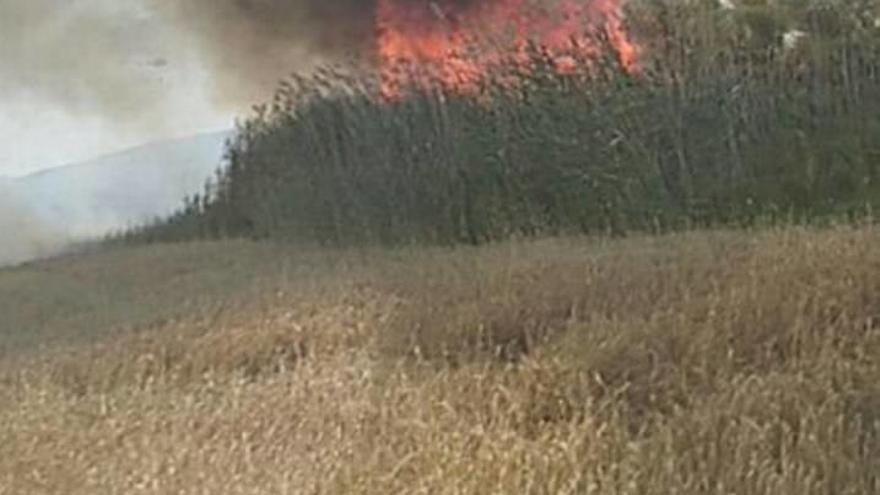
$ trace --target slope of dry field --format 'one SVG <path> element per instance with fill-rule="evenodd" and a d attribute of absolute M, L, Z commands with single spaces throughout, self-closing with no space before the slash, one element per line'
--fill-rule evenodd
<path fill-rule="evenodd" d="M 837 229 L 819 231 L 795 229 L 755 232 L 716 232 L 614 241 L 554 240 L 470 248 L 304 254 L 270 244 L 198 244 L 115 250 L 0 271 L 1 338 L 7 351 L 0 361 L 0 494 L 266 494 L 270 493 L 643 494 L 872 494 L 880 491 L 880 229 Z"/>

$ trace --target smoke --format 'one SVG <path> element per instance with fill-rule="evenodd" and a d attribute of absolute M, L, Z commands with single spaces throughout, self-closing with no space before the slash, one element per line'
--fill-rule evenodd
<path fill-rule="evenodd" d="M 65 237 L 59 232 L 48 225 L 32 210 L 22 201 L 18 200 L 12 188 L 6 186 L 0 181 L 0 266 L 14 264 L 55 254 L 66 244 Z"/>
<path fill-rule="evenodd" d="M 171 20 L 200 51 L 208 64 L 217 88 L 217 93 L 225 101 L 235 103 L 253 103 L 266 98 L 282 79 L 293 72 L 307 71 L 322 63 L 355 59 L 366 60 L 375 55 L 376 19 L 377 0 L 194 0 L 175 2 L 164 0 L 150 0 L 166 19 Z M 480 2 L 472 0 L 389 0 L 394 3 L 421 6 L 429 12 L 439 9 L 461 10 Z"/>
<path fill-rule="evenodd" d="M 207 83 L 216 106 L 231 110 L 241 110 L 268 99 L 280 81 L 292 73 L 307 71 L 323 63 L 370 56 L 374 49 L 376 0 L 126 0 L 0 0 L 0 100 L 31 98 L 49 102 L 72 113 L 97 115 L 117 125 L 129 123 L 153 127 L 174 110 L 176 86 L 167 80 L 173 71 L 192 70 L 184 60 L 195 60 L 207 73 Z M 464 9 L 478 0 L 388 0 L 400 4 L 423 5 L 425 9 Z"/>
<path fill-rule="evenodd" d="M 380 5 L 424 19 L 461 20 L 487 6 L 504 4 L 542 6 L 556 0 L 76 0 L 0 0 L 0 102 L 35 101 L 75 116 L 99 117 L 119 133 L 157 135 L 217 116 L 248 111 L 251 106 L 269 99 L 280 81 L 294 72 L 306 72 L 323 63 L 350 60 L 376 60 L 377 20 Z"/>
<path fill-rule="evenodd" d="M 118 123 L 133 122 L 149 125 L 159 110 L 156 103 L 163 101 L 166 90 L 152 72 L 155 68 L 147 57 L 160 51 L 161 38 L 150 23 L 148 13 L 130 3 L 105 0 L 0 0 L 0 100 L 32 100 L 57 106 L 75 114 L 96 114 Z"/>
<path fill-rule="evenodd" d="M 295 71 L 306 71 L 321 63 L 338 60 L 345 57 L 361 57 L 369 49 L 374 30 L 372 19 L 373 2 L 368 0 L 196 0 L 176 2 L 164 0 L 152 0 L 156 9 L 179 28 L 185 40 L 200 51 L 203 61 L 208 64 L 216 94 L 224 104 L 255 103 L 267 97 L 281 79 Z"/>
<path fill-rule="evenodd" d="M 159 125 L 181 104 L 180 83 L 171 75 L 203 69 L 215 105 L 221 109 L 239 111 L 269 98 L 280 81 L 294 72 L 307 71 L 320 64 L 354 58 L 362 60 L 375 56 L 377 6 L 380 2 L 452 20 L 491 3 L 544 4 L 552 0 L 126 0 L 0 0 L 0 100 L 31 98 L 50 102 L 72 113 L 97 115 L 116 125 L 132 123 L 146 127 Z"/>

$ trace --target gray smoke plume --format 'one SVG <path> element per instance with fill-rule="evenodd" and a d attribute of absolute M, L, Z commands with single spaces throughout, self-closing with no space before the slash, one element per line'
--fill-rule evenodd
<path fill-rule="evenodd" d="M 150 120 L 158 109 L 156 103 L 162 101 L 165 89 L 150 73 L 154 68 L 144 56 L 157 52 L 158 39 L 149 32 L 152 28 L 146 11 L 129 2 L 113 2 L 105 0 L 0 0 L 0 99 L 32 99 L 58 106 L 72 112 L 96 114 L 119 123 Z"/>
<path fill-rule="evenodd" d="M 180 62 L 183 53 L 194 54 L 206 68 L 216 102 L 232 109 L 243 109 L 268 99 L 280 80 L 294 72 L 308 71 L 317 64 L 370 56 L 376 32 L 375 16 L 376 0 L 0 0 L 0 99 L 27 96 L 51 101 L 69 111 L 97 114 L 117 124 L 138 121 L 150 126 L 152 118 L 172 110 L 169 93 L 175 89 L 162 83 L 163 71 Z M 392 0 L 427 10 L 463 11 L 478 0 Z"/>

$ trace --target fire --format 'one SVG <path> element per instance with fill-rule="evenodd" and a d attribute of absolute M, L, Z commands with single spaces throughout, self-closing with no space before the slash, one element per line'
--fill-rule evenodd
<path fill-rule="evenodd" d="M 601 32 L 613 48 L 620 64 L 629 72 L 637 69 L 638 48 L 629 38 L 622 24 L 620 0 L 377 0 L 377 50 L 381 68 L 382 92 L 386 97 L 394 97 L 409 84 L 437 84 L 448 89 L 464 92 L 474 89 L 485 74 L 501 64 L 514 61 L 526 62 L 528 43 L 534 43 L 554 60 L 558 71 L 564 72 L 574 70 L 579 60 L 602 55 L 594 34 Z"/>

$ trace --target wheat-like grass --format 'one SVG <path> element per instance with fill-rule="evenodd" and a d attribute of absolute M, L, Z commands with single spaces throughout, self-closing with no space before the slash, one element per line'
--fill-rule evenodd
<path fill-rule="evenodd" d="M 301 275 L 225 296 L 231 303 L 206 313 L 197 311 L 140 331 L 7 356 L 0 366 L 0 494 L 199 494 L 334 493 L 877 494 L 880 469 L 880 296 L 880 231 L 870 228 L 825 230 L 789 229 L 754 232 L 713 232 L 613 241 L 566 239 L 466 248 L 335 253 L 315 269 L 296 264 L 316 261 L 309 255 L 276 253 Z M 181 248 L 154 246 L 156 264 L 173 264 Z M 248 254 L 269 247 L 241 244 L 234 248 L 257 269 L 263 257 Z M 101 255 L 66 261 L 63 270 L 100 264 Z M 143 252 L 121 250 L 105 258 L 138 259 Z"/>

